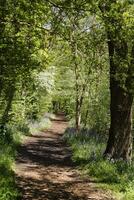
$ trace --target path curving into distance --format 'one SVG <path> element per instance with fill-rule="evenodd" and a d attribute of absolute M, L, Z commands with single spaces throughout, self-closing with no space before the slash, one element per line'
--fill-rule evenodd
<path fill-rule="evenodd" d="M 106 193 L 102 190 L 96 189 L 94 183 L 86 178 L 82 178 L 79 173 L 75 166 L 71 160 L 71 152 L 69 148 L 65 143 L 62 138 L 64 132 L 68 125 L 68 124 L 65 120 L 63 115 L 58 115 L 56 119 L 52 121 L 52 127 L 46 131 L 40 133 L 26 138 L 25 142 L 21 145 L 16 162 L 15 172 L 16 174 L 16 181 L 19 188 L 21 190 L 22 196 L 21 200 L 112 200 L 112 197 L 110 197 L 110 194 Z"/>

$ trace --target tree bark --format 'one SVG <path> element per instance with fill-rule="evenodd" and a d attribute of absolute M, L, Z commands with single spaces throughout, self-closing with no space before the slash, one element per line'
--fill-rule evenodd
<path fill-rule="evenodd" d="M 111 123 L 109 133 L 109 137 L 105 153 L 105 155 L 111 158 L 116 159 L 122 159 L 128 161 L 130 161 L 132 156 L 132 133 L 131 135 L 132 124 L 131 120 L 132 114 L 132 106 L 133 98 L 131 94 L 126 94 L 122 88 L 112 81 L 110 89 L 111 93 L 111 102 L 110 106 L 111 116 Z"/>
<path fill-rule="evenodd" d="M 79 132 L 81 123 L 81 105 L 78 99 L 76 99 L 76 128 L 77 132 Z"/>
<path fill-rule="evenodd" d="M 6 8 L 7 4 L 6 6 L 7 3 L 6 0 L 1 0 L 1 4 L 0 2 L 1 6 L 0 19 L 0 36 L 1 44 L 4 44 L 5 43 L 4 38 L 5 40 L 5 34 L 4 36 L 5 31 L 5 27 L 6 21 L 5 19 L 7 14 Z M 1 98 L 1 94 L 3 89 L 3 82 L 4 66 L 2 57 L 4 56 L 5 50 L 3 47 L 0 51 L 1 56 L 0 63 L 0 96 Z"/>
<path fill-rule="evenodd" d="M 9 111 L 11 110 L 12 106 L 13 99 L 15 94 L 15 87 L 13 82 L 13 85 L 9 86 L 9 89 L 7 93 L 8 93 L 7 96 L 8 96 L 6 108 L 5 109 L 2 117 L 1 124 L 4 125 L 8 122 L 9 118 Z"/>
<path fill-rule="evenodd" d="M 89 109 L 87 107 L 87 109 L 84 120 L 84 128 L 86 128 L 87 124 L 88 115 L 89 113 Z"/>
<path fill-rule="evenodd" d="M 129 76 L 128 75 L 124 87 L 121 86 L 120 79 L 119 80 L 115 77 L 120 73 L 124 74 L 124 71 L 118 72 L 118 68 L 120 67 L 121 62 L 126 60 L 128 55 L 127 47 L 127 43 L 123 40 L 120 41 L 120 43 L 112 38 L 112 33 L 111 35 L 108 31 L 108 44 L 110 63 L 110 87 L 111 101 L 110 105 L 111 119 L 111 123 L 109 133 L 109 137 L 106 149 L 104 155 L 107 157 L 115 159 L 121 159 L 127 161 L 131 161 L 132 155 L 132 132 L 131 134 L 132 128 L 132 112 L 133 96 L 128 87 L 127 84 Z M 117 59 L 118 57 L 119 61 L 115 60 L 115 54 L 117 54 Z M 127 75 L 130 66 L 128 64 L 128 69 L 125 75 Z M 131 81 L 130 79 L 129 82 Z"/>
<path fill-rule="evenodd" d="M 108 48 L 109 52 L 110 70 L 110 88 L 111 100 L 110 107 L 111 117 L 111 121 L 109 133 L 109 137 L 104 155 L 104 156 L 117 160 L 121 159 L 130 162 L 132 157 L 132 113 L 133 95 L 129 83 L 132 83 L 134 79 L 129 75 L 132 67 L 129 63 L 128 45 L 127 43 L 126 36 L 122 28 L 124 25 L 123 14 L 118 5 L 116 8 L 116 0 L 111 0 L 100 5 L 100 7 L 105 25 L 107 34 Z M 115 7 L 115 11 L 114 15 L 111 15 L 113 5 Z"/>

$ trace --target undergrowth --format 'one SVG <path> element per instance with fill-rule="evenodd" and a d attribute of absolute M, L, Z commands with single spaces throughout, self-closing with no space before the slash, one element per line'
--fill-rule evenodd
<path fill-rule="evenodd" d="M 50 127 L 51 125 L 51 121 L 49 120 L 55 117 L 53 114 L 47 113 L 45 115 L 41 117 L 37 120 L 29 121 L 28 125 L 29 131 L 31 134 L 35 134 L 41 132 L 39 131 L 44 131 L 44 129 L 46 129 Z"/>
<path fill-rule="evenodd" d="M 10 124 L 6 124 L 5 126 L 0 125 L 0 200 L 16 200 L 22 195 L 18 193 L 17 186 L 15 183 L 15 176 L 14 172 L 15 160 L 17 150 L 22 142 L 24 137 L 27 136 L 31 135 L 40 131 L 42 131 L 50 126 L 51 124 L 50 118 L 54 118 L 54 115 L 50 114 L 45 114 L 45 116 L 40 117 L 40 119 L 33 121 L 26 122 L 22 120 L 21 120 L 17 123 L 11 122 Z"/>
<path fill-rule="evenodd" d="M 14 133 L 12 132 L 16 130 L 14 129 L 9 126 L 1 129 L 0 130 L 0 200 L 16 200 L 18 197 L 19 196 L 15 182 L 15 176 L 13 171 L 15 159 L 16 151 L 16 149 L 19 143 L 19 140 L 17 135 L 15 131 Z"/>
<path fill-rule="evenodd" d="M 98 186 L 103 188 L 113 190 L 113 191 L 117 197 L 117 199 L 126 200 L 133 200 L 134 198 L 134 160 L 133 160 L 131 165 L 128 164 L 123 161 L 119 161 L 109 160 L 103 159 L 103 153 L 105 149 L 107 140 L 106 136 L 95 133 L 91 130 L 89 131 L 83 130 L 78 134 L 75 133 L 75 129 L 68 128 L 65 132 L 64 136 L 65 140 L 69 143 L 71 147 L 73 152 L 73 156 L 72 157 L 73 161 L 77 163 L 80 168 L 85 175 L 88 175 L 93 178 L 96 182 Z"/>

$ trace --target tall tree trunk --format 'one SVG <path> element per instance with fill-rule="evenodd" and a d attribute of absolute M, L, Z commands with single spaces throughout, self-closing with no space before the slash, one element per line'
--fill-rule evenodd
<path fill-rule="evenodd" d="M 79 76 L 79 66 L 78 68 L 79 63 L 77 61 L 77 56 L 78 58 L 77 51 L 78 51 L 77 48 L 77 41 L 75 36 L 76 26 L 76 18 L 73 18 L 72 20 L 72 24 L 70 34 L 70 45 L 72 53 L 72 62 L 74 66 L 75 80 L 75 87 L 76 95 L 75 100 L 76 98 L 75 103 L 75 127 L 77 132 L 79 132 L 80 128 L 81 120 L 81 106 L 80 97 L 79 92 L 80 94 Z"/>
<path fill-rule="evenodd" d="M 130 83 L 133 82 L 133 78 L 130 73 L 132 67 L 129 63 L 128 47 L 127 43 L 126 36 L 123 29 L 124 24 L 123 13 L 120 6 L 117 4 L 116 0 L 111 0 L 109 1 L 102 1 L 100 7 L 105 25 L 107 34 L 110 65 L 110 88 L 111 100 L 110 107 L 111 117 L 111 121 L 109 133 L 109 137 L 106 149 L 104 155 L 107 157 L 115 159 L 122 159 L 126 161 L 131 161 L 132 155 L 132 111 L 133 97 L 129 82 Z M 114 5 L 114 9 L 115 7 L 114 15 L 111 15 L 112 10 Z"/>
<path fill-rule="evenodd" d="M 133 45 L 132 50 L 131 57 L 132 55 L 130 67 L 129 65 L 128 68 L 128 72 L 125 86 L 126 90 L 123 89 L 115 78 L 116 68 L 115 64 L 113 61 L 113 48 L 114 46 L 112 41 L 107 45 L 109 46 L 110 64 L 110 84 L 111 102 L 110 106 L 111 116 L 111 124 L 109 133 L 109 137 L 105 154 L 113 158 L 117 159 L 121 158 L 124 160 L 131 161 L 132 155 L 132 112 L 133 96 L 131 92 L 131 83 L 133 86 L 133 77 L 132 73 L 133 67 L 133 57 L 134 47 Z M 126 52 L 126 48 L 124 45 L 124 49 L 122 45 L 121 51 Z"/>
<path fill-rule="evenodd" d="M 111 93 L 111 102 L 110 106 L 111 116 L 111 122 L 109 134 L 109 137 L 105 153 L 105 155 L 111 158 L 117 159 L 121 159 L 125 160 L 130 161 L 132 156 L 132 133 L 131 135 L 132 124 L 131 120 L 132 114 L 132 106 L 133 98 L 131 94 L 126 94 L 122 88 L 112 81 L 110 89 Z"/>
<path fill-rule="evenodd" d="M 77 132 L 79 132 L 81 123 L 81 105 L 78 98 L 77 100 L 76 98 L 76 128 Z"/>
<path fill-rule="evenodd" d="M 0 4 L 1 8 L 0 13 L 0 36 L 1 44 L 5 44 L 5 37 L 4 32 L 5 34 L 5 29 L 6 19 L 5 21 L 7 14 L 7 9 L 6 11 L 7 1 L 5 0 L 1 0 Z M 1 98 L 1 94 L 3 89 L 3 80 L 4 72 L 3 59 L 2 59 L 4 56 L 5 50 L 3 47 L 0 52 L 1 56 L 0 63 L 0 96 Z"/>
<path fill-rule="evenodd" d="M 79 131 L 80 130 L 81 120 L 81 111 L 83 103 L 85 91 L 86 91 L 86 85 L 85 84 L 81 87 L 83 87 L 81 92 L 80 90 L 77 91 L 76 100 L 76 130 Z M 81 93 L 81 94 L 78 93 L 82 92 Z"/>
<path fill-rule="evenodd" d="M 1 98 L 1 94 L 3 89 L 3 79 L 2 66 L 0 66 L 0 96 Z"/>
<path fill-rule="evenodd" d="M 86 128 L 87 124 L 88 115 L 89 113 L 89 109 L 87 107 L 87 109 L 84 120 L 84 128 Z"/>
<path fill-rule="evenodd" d="M 121 86 L 120 79 L 118 80 L 116 76 L 120 73 L 124 74 L 124 71 L 118 72 L 118 68 L 120 67 L 120 61 L 115 60 L 115 53 L 122 62 L 126 60 L 128 55 L 127 46 L 126 42 L 122 39 L 119 44 L 117 40 L 115 45 L 115 41 L 111 37 L 111 35 L 113 35 L 108 32 L 108 44 L 110 63 L 110 87 L 111 101 L 110 105 L 111 119 L 111 123 L 109 133 L 109 137 L 106 149 L 104 155 L 111 158 L 116 159 L 122 159 L 127 161 L 131 161 L 132 155 L 132 132 L 131 134 L 132 128 L 132 112 L 133 96 L 128 87 L 127 88 L 128 76 L 125 83 L 124 88 Z M 130 66 L 128 64 L 128 69 L 125 73 L 126 76 Z"/>

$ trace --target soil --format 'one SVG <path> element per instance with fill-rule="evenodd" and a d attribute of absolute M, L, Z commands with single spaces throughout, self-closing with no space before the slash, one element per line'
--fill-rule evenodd
<path fill-rule="evenodd" d="M 49 129 L 38 134 L 27 137 L 23 144 L 21 146 L 18 153 L 15 170 L 16 176 L 16 181 L 22 195 L 21 200 L 112 200 L 111 194 L 95 187 L 95 183 L 88 178 L 83 178 L 75 165 L 71 159 L 71 151 L 68 145 L 64 141 L 62 136 L 64 132 L 68 125 L 63 115 L 58 115 L 55 120 L 52 121 L 52 127 Z"/>

